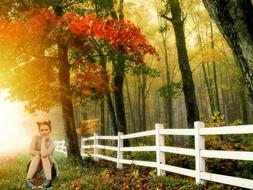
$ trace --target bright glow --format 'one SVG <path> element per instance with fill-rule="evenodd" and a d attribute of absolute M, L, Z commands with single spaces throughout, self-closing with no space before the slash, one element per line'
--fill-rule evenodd
<path fill-rule="evenodd" d="M 6 91 L 5 93 L 0 93 L 0 156 L 9 154 L 14 153 L 28 147 L 29 145 L 30 140 L 28 136 L 22 128 L 21 126 L 22 116 L 22 111 L 20 114 L 20 109 L 18 104 L 17 103 L 13 103 L 7 100 L 4 99 L 7 95 Z"/>

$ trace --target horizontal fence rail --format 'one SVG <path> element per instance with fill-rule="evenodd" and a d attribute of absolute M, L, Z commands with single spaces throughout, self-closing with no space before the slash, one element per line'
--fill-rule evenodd
<path fill-rule="evenodd" d="M 63 153 L 65 155 L 67 155 L 67 149 L 65 145 L 65 140 L 60 140 L 62 141 L 54 141 L 54 143 L 56 146 L 55 150 L 58 152 Z"/>
<path fill-rule="evenodd" d="M 119 131 L 118 136 L 98 136 L 95 132 L 94 136 L 86 138 L 81 136 L 81 156 L 88 156 L 86 152 L 89 148 L 93 153 L 88 155 L 93 157 L 97 161 L 102 159 L 117 163 L 117 168 L 122 169 L 124 164 L 134 164 L 140 166 L 151 167 L 157 169 L 157 175 L 165 175 L 165 171 L 171 172 L 195 178 L 197 184 L 203 184 L 205 180 L 215 182 L 246 188 L 253 189 L 253 180 L 211 173 L 205 172 L 205 158 L 231 159 L 236 160 L 253 161 L 253 152 L 241 151 L 205 150 L 205 137 L 209 135 L 220 135 L 243 134 L 253 134 L 253 125 L 230 126 L 206 128 L 203 122 L 196 121 L 194 124 L 194 129 L 164 129 L 163 124 L 156 124 L 154 130 L 147 131 L 130 134 L 124 134 Z M 195 157 L 195 169 L 189 169 L 165 164 L 165 153 L 169 153 L 193 156 Z M 165 146 L 165 135 L 183 135 L 194 136 L 195 148 L 184 148 L 168 146 Z M 142 152 L 146 151 L 149 152 L 151 151 L 156 153 L 156 161 L 153 162 L 149 161 L 135 160 L 123 159 L 123 152 L 132 152 L 135 151 Z M 128 139 L 146 137 L 149 136 L 154 136 L 155 140 L 155 146 L 123 147 L 123 140 Z M 56 145 L 56 150 L 65 154 L 67 154 L 65 145 L 65 141 L 55 141 Z M 99 144 L 97 140 L 113 140 L 117 141 L 117 146 L 107 146 Z M 107 156 L 97 153 L 99 149 L 116 152 L 116 157 Z M 88 141 L 92 141 L 88 145 L 86 144 Z"/>

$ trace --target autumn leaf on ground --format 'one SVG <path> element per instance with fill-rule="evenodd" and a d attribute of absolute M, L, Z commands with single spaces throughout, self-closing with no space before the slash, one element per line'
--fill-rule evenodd
<path fill-rule="evenodd" d="M 130 185 L 126 182 L 124 182 L 123 185 L 122 189 L 125 190 L 130 189 L 129 186 Z"/>
<path fill-rule="evenodd" d="M 73 184 L 73 185 L 75 189 L 76 190 L 80 190 L 81 188 L 81 184 L 80 180 L 75 180 Z"/>
<path fill-rule="evenodd" d="M 106 169 L 100 174 L 100 175 L 102 179 L 105 183 L 112 184 L 114 180 L 110 175 L 109 171 Z"/>

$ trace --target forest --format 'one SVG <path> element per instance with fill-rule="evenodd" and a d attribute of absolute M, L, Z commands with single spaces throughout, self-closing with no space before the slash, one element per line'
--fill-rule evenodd
<path fill-rule="evenodd" d="M 194 121 L 204 121 L 208 127 L 248 124 L 252 124 L 253 108 L 253 0 L 113 0 L 1 0 L 0 5 L 0 90 L 8 90 L 10 101 L 17 101 L 23 104 L 27 113 L 34 114 L 40 112 L 51 113 L 51 120 L 55 125 L 54 136 L 58 139 L 66 139 L 68 156 L 74 159 L 76 164 L 80 164 L 82 160 L 79 149 L 79 135 L 90 136 L 95 132 L 101 135 L 117 135 L 119 131 L 125 134 L 145 131 L 154 129 L 156 123 L 161 123 L 167 129 L 182 128 L 194 128 Z M 244 137 L 230 137 L 226 139 L 228 143 L 222 144 L 223 137 L 210 138 L 206 146 L 219 146 L 221 150 L 232 147 L 241 150 L 250 150 L 240 143 L 253 144 L 251 135 Z M 178 145 L 191 146 L 191 139 L 180 136 L 167 140 Z M 148 138 L 139 142 L 124 140 L 124 146 L 128 146 L 138 143 L 150 143 Z M 234 147 L 230 143 L 239 143 L 239 147 Z M 93 122 L 92 129 L 88 128 L 89 123 Z"/>

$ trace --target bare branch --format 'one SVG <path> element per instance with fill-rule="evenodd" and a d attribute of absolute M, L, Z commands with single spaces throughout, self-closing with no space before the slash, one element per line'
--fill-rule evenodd
<path fill-rule="evenodd" d="M 172 18 L 165 15 L 161 15 L 161 17 L 171 22 L 172 22 Z"/>
<path fill-rule="evenodd" d="M 23 0 L 19 0 L 26 10 L 29 10 L 28 6 L 25 4 Z"/>

